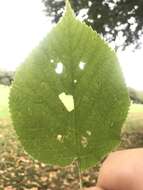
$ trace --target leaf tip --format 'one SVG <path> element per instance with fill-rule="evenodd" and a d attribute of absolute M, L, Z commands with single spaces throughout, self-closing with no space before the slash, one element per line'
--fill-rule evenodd
<path fill-rule="evenodd" d="M 74 16 L 74 12 L 72 8 L 69 0 L 65 0 L 65 13 L 70 15 Z"/>
<path fill-rule="evenodd" d="M 70 8 L 71 9 L 70 1 L 69 0 L 65 0 L 65 2 L 66 8 Z"/>

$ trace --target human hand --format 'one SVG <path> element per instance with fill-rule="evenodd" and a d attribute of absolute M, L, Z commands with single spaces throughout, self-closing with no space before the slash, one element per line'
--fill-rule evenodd
<path fill-rule="evenodd" d="M 104 162 L 101 168 L 99 173 L 99 177 L 97 183 L 97 187 L 93 187 L 85 190 L 143 190 L 143 148 L 140 148 L 136 149 L 132 149 L 120 151 L 115 152 L 110 154 L 106 160 Z"/>

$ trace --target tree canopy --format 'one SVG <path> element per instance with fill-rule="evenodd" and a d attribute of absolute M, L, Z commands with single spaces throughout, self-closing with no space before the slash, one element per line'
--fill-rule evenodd
<path fill-rule="evenodd" d="M 5 85 L 9 85 L 7 86 L 11 85 L 11 83 L 13 80 L 14 76 L 14 72 L 10 71 L 6 71 L 0 70 L 0 86 L 1 84 Z"/>
<path fill-rule="evenodd" d="M 121 37 L 124 37 L 121 39 L 125 39 L 120 43 L 115 44 L 123 47 L 121 48 L 124 48 L 132 44 L 134 44 L 136 48 L 139 47 L 140 43 L 140 37 L 143 32 L 143 1 L 141 0 L 70 0 L 72 6 L 76 13 L 76 15 L 80 15 L 84 21 L 99 33 L 103 35 L 105 39 L 109 42 L 115 41 L 116 42 L 120 42 Z M 64 4 L 64 0 L 42 0 L 46 8 L 46 15 L 52 17 L 52 22 L 57 22 L 61 16 L 63 11 Z"/>

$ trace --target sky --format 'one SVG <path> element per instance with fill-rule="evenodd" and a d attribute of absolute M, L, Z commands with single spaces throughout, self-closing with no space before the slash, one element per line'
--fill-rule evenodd
<path fill-rule="evenodd" d="M 43 38 L 51 29 L 52 27 L 50 20 L 45 14 L 44 9 L 44 5 L 42 4 L 42 0 L 14 0 L 10 1 L 6 0 L 0 0 L 0 68 L 8 70 L 15 70 L 18 65 L 21 64 L 31 51 Z M 127 85 L 134 88 L 138 90 L 143 90 L 143 46 L 142 49 L 132 52 L 131 48 L 126 49 L 128 50 L 118 52 L 118 56 L 121 66 Z"/>

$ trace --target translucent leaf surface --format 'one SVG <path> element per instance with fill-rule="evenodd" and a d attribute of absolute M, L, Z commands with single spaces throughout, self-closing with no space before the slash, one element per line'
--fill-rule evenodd
<path fill-rule="evenodd" d="M 93 165 L 115 146 L 119 143 L 120 129 L 126 117 L 129 103 L 127 91 L 116 55 L 101 38 L 98 34 L 85 24 L 76 19 L 69 4 L 67 3 L 65 14 L 57 25 L 33 51 L 30 55 L 17 71 L 11 90 L 10 97 L 10 108 L 13 121 L 16 131 L 27 152 L 35 158 L 43 162 L 51 164 L 57 164 L 63 166 L 70 164 L 75 158 L 79 159 L 81 168 L 84 169 Z"/>

